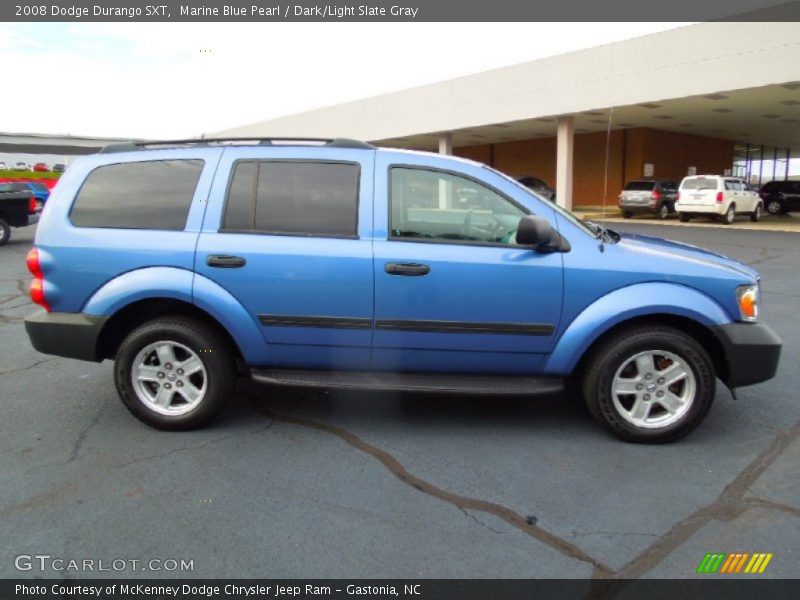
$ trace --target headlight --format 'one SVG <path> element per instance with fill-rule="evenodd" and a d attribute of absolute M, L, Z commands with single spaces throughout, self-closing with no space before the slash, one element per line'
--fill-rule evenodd
<path fill-rule="evenodd" d="M 739 286 L 736 291 L 738 304 L 740 312 L 740 316 L 742 320 L 752 322 L 757 321 L 758 317 L 759 291 L 759 284 L 753 285 Z"/>

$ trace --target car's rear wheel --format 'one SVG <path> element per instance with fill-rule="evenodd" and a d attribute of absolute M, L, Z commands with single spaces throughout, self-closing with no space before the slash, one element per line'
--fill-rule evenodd
<path fill-rule="evenodd" d="M 11 234 L 11 228 L 8 222 L 4 218 L 0 217 L 0 246 L 4 245 L 10 240 Z"/>
<path fill-rule="evenodd" d="M 720 217 L 720 221 L 722 224 L 729 225 L 733 223 L 735 219 L 735 205 L 732 203 L 728 208 L 724 214 Z"/>
<path fill-rule="evenodd" d="M 686 213 L 679 213 L 679 219 L 680 221 L 685 223 L 690 221 L 691 219 L 691 215 Z"/>
<path fill-rule="evenodd" d="M 751 214 L 749 219 L 753 222 L 757 222 L 760 220 L 762 212 L 762 207 L 760 201 L 756 206 L 754 210 Z"/>
<path fill-rule="evenodd" d="M 783 207 L 781 202 L 777 199 L 769 199 L 766 205 L 766 209 L 769 214 L 774 215 L 781 214 L 783 211 Z"/>
<path fill-rule="evenodd" d="M 174 430 L 190 429 L 204 426 L 212 420 L 235 390 L 236 370 L 234 355 L 227 340 L 214 328 L 197 319 L 176 316 L 160 318 L 145 323 L 126 336 L 117 353 L 115 367 L 115 383 L 121 399 L 132 414 L 144 422 L 156 428 Z"/>
<path fill-rule="evenodd" d="M 622 214 L 623 218 L 628 219 L 632 218 L 633 217 L 633 213 L 629 211 L 623 211 Z"/>
<path fill-rule="evenodd" d="M 658 215 L 659 219 L 663 220 L 667 219 L 668 216 L 670 212 L 668 203 L 662 203 L 660 207 L 659 206 Z"/>
<path fill-rule="evenodd" d="M 679 439 L 697 427 L 707 414 L 713 402 L 716 382 L 714 367 L 706 351 L 692 338 L 679 330 L 661 326 L 640 326 L 619 332 L 608 339 L 589 356 L 583 383 L 584 396 L 590 411 L 597 420 L 617 436 L 627 441 L 643 443 L 664 443 Z"/>

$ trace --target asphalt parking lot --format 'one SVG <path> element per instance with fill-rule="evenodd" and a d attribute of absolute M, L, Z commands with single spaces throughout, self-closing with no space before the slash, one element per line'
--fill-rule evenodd
<path fill-rule="evenodd" d="M 0 411 L 0 577 L 90 576 L 499 578 L 692 577 L 706 552 L 773 552 L 774 557 L 763 577 L 796 577 L 800 551 L 800 324 L 800 236 L 789 233 L 665 226 L 638 222 L 614 223 L 616 229 L 649 233 L 702 245 L 757 267 L 763 275 L 763 315 L 785 339 L 779 375 L 770 382 L 739 390 L 737 400 L 720 384 L 713 410 L 701 428 L 679 443 L 662 446 L 627 445 L 606 434 L 575 399 L 561 397 L 532 400 L 334 392 L 298 392 L 245 384 L 217 425 L 199 432 L 169 433 L 152 430 L 131 417 L 115 394 L 110 363 L 92 364 L 39 355 L 29 345 L 21 319 L 34 310 L 25 293 L 29 279 L 23 262 L 35 231 L 17 229 L 11 242 L 0 250 Z M 16 555 L 45 554 L 66 559 L 193 560 L 191 572 L 92 572 L 16 571 Z"/>

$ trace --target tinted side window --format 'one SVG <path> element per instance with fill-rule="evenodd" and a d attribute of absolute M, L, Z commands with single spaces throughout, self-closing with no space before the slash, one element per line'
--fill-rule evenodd
<path fill-rule="evenodd" d="M 116 164 L 98 167 L 90 173 L 80 190 L 71 211 L 70 217 L 73 224 L 80 227 L 118 228 L 164 230 L 183 230 L 198 181 L 204 165 L 203 160 L 164 160 Z"/>
<path fill-rule="evenodd" d="M 447 173 L 410 168 L 396 167 L 391 169 L 390 238 L 411 241 L 415 239 L 429 240 L 513 244 L 520 219 L 525 215 L 525 211 L 500 194 L 472 180 Z"/>
<path fill-rule="evenodd" d="M 237 164 L 230 185 L 224 220 L 223 230 L 230 231 L 341 237 L 354 237 L 357 232 L 359 169 L 357 164 L 304 161 L 289 162 L 263 161 L 259 162 L 241 162 Z"/>

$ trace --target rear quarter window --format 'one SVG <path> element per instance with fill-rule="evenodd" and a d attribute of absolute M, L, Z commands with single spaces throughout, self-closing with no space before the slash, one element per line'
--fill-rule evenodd
<path fill-rule="evenodd" d="M 146 161 L 107 165 L 96 168 L 89 174 L 79 191 L 70 214 L 71 223 L 79 227 L 167 230 L 184 230 L 190 206 L 205 162 L 198 159 L 180 159 L 176 160 Z"/>

